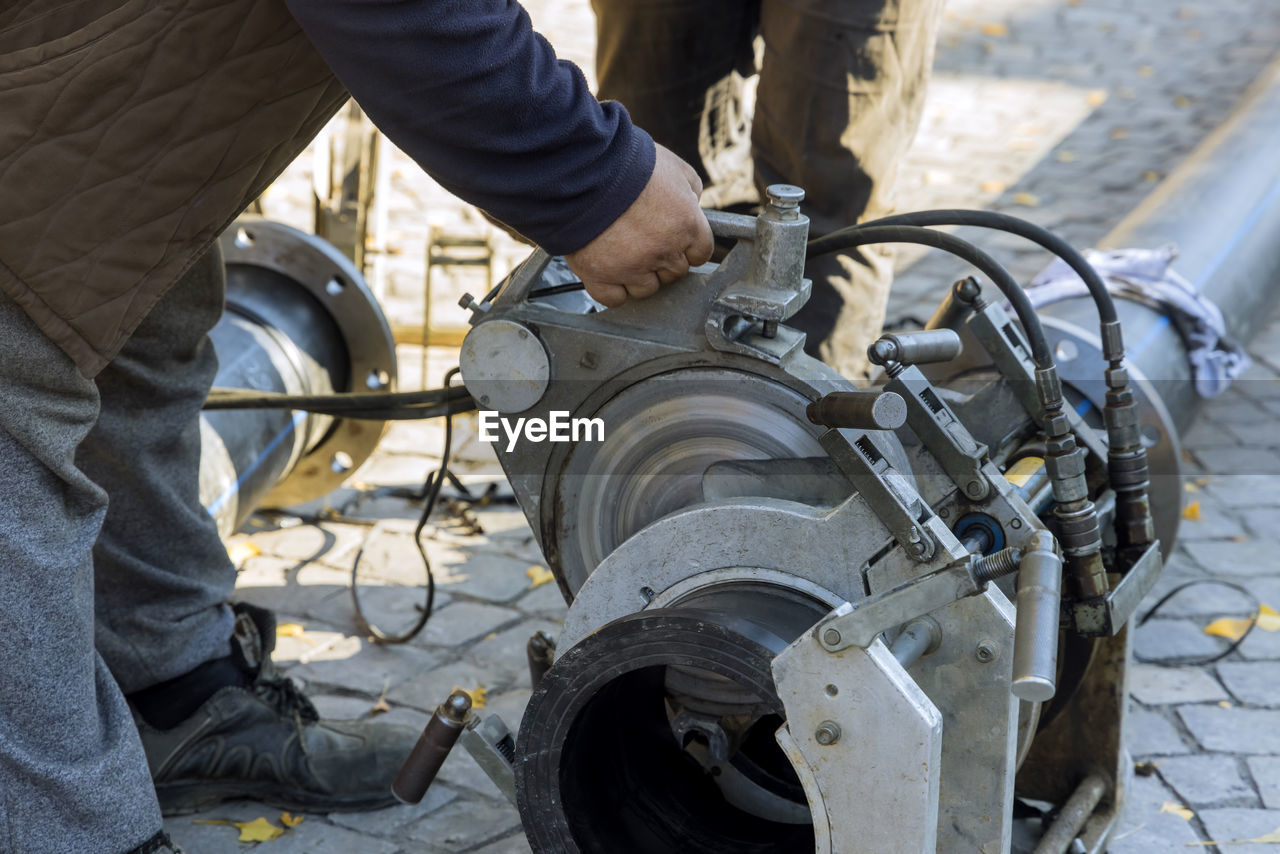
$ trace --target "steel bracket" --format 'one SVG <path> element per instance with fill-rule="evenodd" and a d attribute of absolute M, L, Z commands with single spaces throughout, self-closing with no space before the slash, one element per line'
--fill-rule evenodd
<path fill-rule="evenodd" d="M 908 555 L 915 561 L 926 562 L 936 554 L 937 542 L 926 526 L 929 521 L 937 521 L 931 509 L 904 477 L 892 467 L 867 434 L 862 434 L 851 443 L 837 430 L 830 430 L 819 437 L 819 441 L 836 465 L 868 502 Z"/>
<path fill-rule="evenodd" d="M 1075 631 L 1086 637 L 1107 637 L 1116 635 L 1133 615 L 1141 601 L 1156 583 L 1163 569 L 1159 540 L 1154 540 L 1114 587 L 1104 596 L 1084 601 L 1074 602 L 1071 607 L 1070 616 Z"/>
<path fill-rule="evenodd" d="M 984 592 L 987 584 L 975 578 L 973 557 L 952 564 L 856 602 L 842 604 L 826 619 L 815 626 L 814 634 L 825 651 L 834 652 L 853 646 L 868 648 L 883 631 L 899 626 L 914 618 L 925 615 L 961 599 Z"/>
<path fill-rule="evenodd" d="M 886 385 L 888 389 L 897 392 L 907 404 L 907 423 L 920 440 L 938 460 L 940 465 L 964 496 L 971 501 L 981 501 L 990 494 L 990 485 L 983 470 L 983 461 L 988 449 L 977 441 L 936 391 L 918 367 L 909 366 L 901 369 Z"/>

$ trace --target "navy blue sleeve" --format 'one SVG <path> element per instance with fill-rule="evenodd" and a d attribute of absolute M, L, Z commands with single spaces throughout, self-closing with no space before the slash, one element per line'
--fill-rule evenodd
<path fill-rule="evenodd" d="M 290 10 L 326 61 L 372 120 L 395 143 L 447 189 L 514 228 L 554 255 L 580 249 L 616 220 L 640 194 L 652 172 L 655 157 L 652 139 L 632 123 L 620 103 L 596 101 L 578 67 L 557 59 L 550 45 L 533 31 L 527 13 L 513 0 L 287 0 Z"/>

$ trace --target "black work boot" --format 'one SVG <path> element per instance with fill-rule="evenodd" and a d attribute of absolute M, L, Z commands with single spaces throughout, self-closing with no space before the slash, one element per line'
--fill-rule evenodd
<path fill-rule="evenodd" d="M 132 849 L 126 854 L 184 854 L 183 850 L 176 845 L 164 831 L 159 831 L 156 835 L 136 848 Z"/>
<path fill-rule="evenodd" d="M 410 727 L 374 721 L 321 721 L 314 707 L 293 682 L 276 671 L 269 655 L 275 644 L 274 617 L 266 610 L 240 603 L 232 642 L 233 658 L 246 675 L 242 683 L 218 688 L 189 717 L 166 729 L 150 725 L 142 715 L 135 715 L 163 814 L 172 815 L 204 810 L 230 798 L 251 798 L 283 809 L 301 811 L 353 811 L 381 808 L 396 803 L 389 786 L 419 736 Z"/>

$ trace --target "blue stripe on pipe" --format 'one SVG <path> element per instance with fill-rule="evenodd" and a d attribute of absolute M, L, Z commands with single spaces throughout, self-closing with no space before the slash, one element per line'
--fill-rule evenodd
<path fill-rule="evenodd" d="M 1211 277 L 1225 262 L 1267 211 L 1280 197 L 1280 180 L 1277 180 L 1268 192 L 1249 214 L 1240 228 L 1234 233 L 1233 237 L 1192 284 L 1194 291 L 1199 292 Z M 1167 315 L 1162 315 L 1137 344 L 1128 350 L 1127 359 L 1133 359 L 1140 355 L 1171 322 Z M 1093 408 L 1092 402 L 1086 400 L 1076 407 L 1076 412 L 1082 416 Z"/>
<path fill-rule="evenodd" d="M 216 499 L 207 508 L 210 515 L 214 515 L 234 496 L 238 493 L 245 480 L 257 469 L 284 439 L 292 433 L 308 417 L 305 412 L 298 411 L 294 413 L 290 422 L 272 439 L 261 453 L 229 487 Z"/>

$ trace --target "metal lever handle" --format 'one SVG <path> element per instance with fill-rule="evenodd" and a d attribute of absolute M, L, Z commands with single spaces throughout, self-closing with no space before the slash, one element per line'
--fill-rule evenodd
<path fill-rule="evenodd" d="M 1040 530 L 1032 536 L 1023 551 L 1018 574 L 1017 607 L 1013 658 L 1012 693 L 1020 699 L 1043 702 L 1052 698 L 1056 690 L 1056 679 L 1062 570 L 1062 561 L 1055 551 L 1053 536 Z"/>
<path fill-rule="evenodd" d="M 907 412 L 906 403 L 898 393 L 886 391 L 854 391 L 850 392 L 833 392 L 808 405 L 806 414 L 811 423 L 834 428 L 849 428 L 869 430 L 885 430 L 896 429 L 905 423 Z"/>
<path fill-rule="evenodd" d="M 391 786 L 392 794 L 403 803 L 416 804 L 420 802 L 461 735 L 472 707 L 471 697 L 463 691 L 455 691 L 435 711 Z"/>

